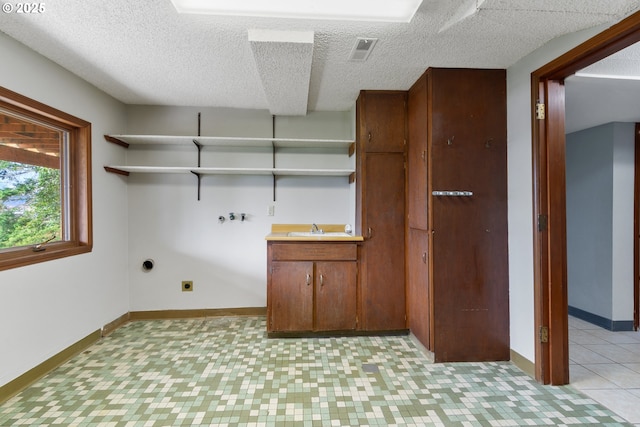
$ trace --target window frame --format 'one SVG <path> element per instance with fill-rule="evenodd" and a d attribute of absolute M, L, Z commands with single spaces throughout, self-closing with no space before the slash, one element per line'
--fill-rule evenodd
<path fill-rule="evenodd" d="M 10 248 L 0 250 L 0 271 L 90 252 L 93 248 L 92 217 L 91 143 L 91 123 L 49 106 L 0 86 L 0 106 L 29 118 L 62 128 L 68 132 L 69 143 L 68 164 L 68 172 L 69 200 L 66 208 L 69 220 L 68 240 L 53 242 L 42 245 L 43 250 L 35 251 L 33 246 Z"/>

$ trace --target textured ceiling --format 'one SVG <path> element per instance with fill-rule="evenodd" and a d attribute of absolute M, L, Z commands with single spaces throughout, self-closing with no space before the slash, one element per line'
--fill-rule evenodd
<path fill-rule="evenodd" d="M 605 79 L 572 76 L 566 80 L 565 87 L 566 102 L 565 107 L 566 112 L 565 129 L 567 133 L 573 132 L 612 122 L 640 122 L 640 80 L 627 80 Z M 640 68 L 635 69 L 636 74 L 640 73 Z"/>
<path fill-rule="evenodd" d="M 425 0 L 410 24 L 401 24 L 188 15 L 178 14 L 169 0 L 66 0 L 46 3 L 46 12 L 41 14 L 0 14 L 0 30 L 68 69 L 123 102 L 130 104 L 209 106 L 267 109 L 284 112 L 291 104 L 305 102 L 308 111 L 320 110 L 341 111 L 351 109 L 360 89 L 392 89 L 407 90 L 427 67 L 457 67 L 506 68 L 555 37 L 589 27 L 616 22 L 640 7 L 640 0 Z M 290 63 L 296 57 L 309 59 L 308 53 L 302 54 L 296 49 L 280 49 L 277 58 L 264 55 L 262 69 L 248 37 L 249 30 L 314 31 L 310 76 L 300 78 L 298 68 Z M 357 37 L 379 38 L 367 62 L 355 62 L 347 60 Z M 308 88 L 291 90 L 289 82 L 308 79 Z"/>

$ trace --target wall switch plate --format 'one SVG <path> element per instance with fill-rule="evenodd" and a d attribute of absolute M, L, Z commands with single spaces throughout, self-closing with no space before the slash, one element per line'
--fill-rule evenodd
<path fill-rule="evenodd" d="M 274 205 L 268 205 L 267 214 L 269 216 L 274 216 Z"/>
<path fill-rule="evenodd" d="M 189 292 L 193 291 L 193 281 L 182 281 L 182 291 L 185 292 Z"/>

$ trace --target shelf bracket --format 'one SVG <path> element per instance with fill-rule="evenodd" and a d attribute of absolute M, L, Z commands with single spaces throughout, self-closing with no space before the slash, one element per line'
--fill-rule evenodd
<path fill-rule="evenodd" d="M 107 172 L 125 176 L 129 176 L 131 174 L 127 171 L 107 166 L 104 166 L 105 171 Z"/>
<path fill-rule="evenodd" d="M 276 167 L 276 155 L 275 134 L 276 116 L 272 114 L 272 143 L 271 141 L 272 147 L 272 168 L 275 169 Z M 276 202 L 276 183 L 277 179 L 275 174 L 276 173 L 272 174 L 273 186 L 273 202 Z"/>
<path fill-rule="evenodd" d="M 197 166 L 197 167 L 201 167 L 201 157 L 202 145 L 195 139 L 193 139 L 193 142 L 196 146 L 198 151 Z"/>
<path fill-rule="evenodd" d="M 129 147 L 129 144 L 126 142 L 114 137 L 108 135 L 104 135 L 105 140 L 114 144 L 127 148 Z"/>
<path fill-rule="evenodd" d="M 200 201 L 201 191 L 201 174 L 193 171 L 190 172 L 193 174 L 197 177 L 197 200 Z"/>

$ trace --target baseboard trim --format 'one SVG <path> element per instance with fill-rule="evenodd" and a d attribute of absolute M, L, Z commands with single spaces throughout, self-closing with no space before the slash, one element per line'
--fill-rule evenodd
<path fill-rule="evenodd" d="M 0 405 L 67 361 L 95 343 L 103 337 L 109 335 L 117 329 L 130 321 L 139 320 L 154 320 L 188 318 L 232 316 L 266 316 L 266 307 L 249 307 L 245 308 L 204 309 L 188 310 L 169 310 L 128 312 L 85 337 L 23 374 L 6 384 L 0 387 Z"/>
<path fill-rule="evenodd" d="M 634 331 L 634 324 L 633 320 L 623 321 L 616 321 L 594 314 L 572 306 L 568 306 L 568 314 L 579 319 L 611 331 Z"/>
<path fill-rule="evenodd" d="M 242 308 L 203 309 L 181 310 L 168 310 L 146 311 L 133 311 L 129 313 L 129 321 L 140 320 L 152 320 L 175 319 L 210 317 L 235 316 L 266 316 L 266 307 L 244 307 Z"/>
<path fill-rule="evenodd" d="M 427 347 L 411 332 L 409 332 L 409 337 L 417 348 L 425 355 L 430 363 L 434 363 L 435 357 L 434 353 L 427 349 Z"/>
<path fill-rule="evenodd" d="M 0 403 L 3 403 L 41 378 L 76 355 L 80 353 L 96 342 L 101 338 L 101 330 L 97 330 L 75 343 L 8 383 L 0 387 Z"/>
<path fill-rule="evenodd" d="M 512 349 L 511 348 L 510 353 L 511 362 L 517 367 L 525 373 L 531 377 L 535 379 L 535 363 L 529 360 Z"/>
<path fill-rule="evenodd" d="M 102 327 L 102 337 L 108 336 L 110 334 L 120 327 L 127 323 L 130 319 L 130 313 L 128 312 L 111 322 Z"/>

